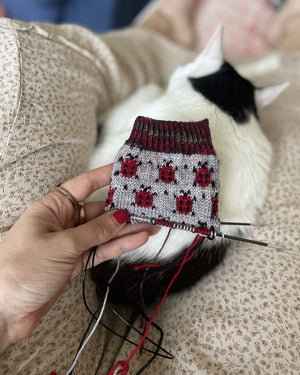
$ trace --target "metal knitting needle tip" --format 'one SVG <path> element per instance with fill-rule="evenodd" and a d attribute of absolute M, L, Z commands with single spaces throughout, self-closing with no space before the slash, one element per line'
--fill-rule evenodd
<path fill-rule="evenodd" d="M 282 251 L 284 251 L 288 250 L 287 248 L 277 245 L 272 244 L 268 244 L 267 247 L 268 247 Z"/>
<path fill-rule="evenodd" d="M 221 225 L 225 225 L 242 226 L 249 226 L 260 227 L 264 227 L 269 226 L 268 224 L 258 223 L 254 223 L 238 222 L 227 222 L 223 221 L 225 222 L 220 222 Z"/>
<path fill-rule="evenodd" d="M 294 250 L 286 248 L 285 247 L 260 241 L 248 239 L 246 238 L 229 235 L 224 234 L 221 232 L 217 233 L 216 232 L 216 236 L 232 240 L 234 240 L 249 243 L 261 246 L 272 248 L 283 252 L 284 253 L 292 255 L 296 257 L 300 256 L 300 254 L 296 253 Z"/>
<path fill-rule="evenodd" d="M 292 249 L 284 247 L 281 247 L 277 246 L 276 248 L 283 253 L 286 254 L 293 256 L 300 259 L 300 252 L 298 252 Z"/>
<path fill-rule="evenodd" d="M 278 251 L 285 253 L 292 252 L 294 251 L 290 249 L 285 247 L 273 244 L 267 243 L 266 246 L 267 247 L 277 250 L 280 250 Z"/>

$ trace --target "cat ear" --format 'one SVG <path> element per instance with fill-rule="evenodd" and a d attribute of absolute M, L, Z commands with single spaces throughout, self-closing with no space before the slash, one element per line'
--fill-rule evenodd
<path fill-rule="evenodd" d="M 223 61 L 223 25 L 219 25 L 216 30 L 214 34 L 207 44 L 203 51 L 200 55 L 197 60 L 204 58 L 202 57 L 214 59 L 216 60 Z"/>
<path fill-rule="evenodd" d="M 274 100 L 275 100 L 280 93 L 285 90 L 285 88 L 289 86 L 290 82 L 285 82 L 283 83 L 263 88 L 261 88 L 255 89 L 255 100 L 257 107 L 262 108 L 268 105 Z"/>

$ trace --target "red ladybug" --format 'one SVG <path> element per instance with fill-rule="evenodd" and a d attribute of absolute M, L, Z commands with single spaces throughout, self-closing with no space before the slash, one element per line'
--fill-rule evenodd
<path fill-rule="evenodd" d="M 169 184 L 175 181 L 175 169 L 171 166 L 167 164 L 168 165 L 163 165 L 159 170 L 159 179 L 163 182 Z"/>
<path fill-rule="evenodd" d="M 108 206 L 113 204 L 113 198 L 115 190 L 116 189 L 114 189 L 110 186 L 108 197 L 107 201 L 106 199 L 105 207 L 109 207 Z"/>
<path fill-rule="evenodd" d="M 206 168 L 199 168 L 196 172 L 195 179 L 195 183 L 202 187 L 207 187 L 211 182 L 211 175 L 210 170 L 209 170 Z"/>
<path fill-rule="evenodd" d="M 153 201 L 154 195 L 149 191 L 141 190 L 137 192 L 136 191 L 135 200 L 135 204 L 141 207 L 147 208 L 152 207 L 153 203 Z"/>
<path fill-rule="evenodd" d="M 193 206 L 193 200 L 190 196 L 186 195 L 189 193 L 182 193 L 184 194 L 176 198 L 176 207 L 177 211 L 181 214 L 187 215 L 192 212 Z"/>
<path fill-rule="evenodd" d="M 137 172 L 138 166 L 137 162 L 133 159 L 129 158 L 127 158 L 122 162 L 121 166 L 120 175 L 121 173 L 122 177 L 131 178 L 135 176 Z"/>
<path fill-rule="evenodd" d="M 217 219 L 218 211 L 218 196 L 217 196 L 213 199 L 212 204 L 212 215 L 216 217 Z"/>

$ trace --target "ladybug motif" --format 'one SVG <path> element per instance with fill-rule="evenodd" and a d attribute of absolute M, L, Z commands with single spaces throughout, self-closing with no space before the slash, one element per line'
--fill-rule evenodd
<path fill-rule="evenodd" d="M 110 204 L 113 208 L 114 205 L 113 202 L 113 198 L 115 191 L 115 189 L 114 189 L 110 186 L 108 197 L 107 201 L 106 199 L 105 207 L 108 207 Z"/>
<path fill-rule="evenodd" d="M 194 185 L 198 184 L 198 186 L 205 187 L 209 186 L 211 183 L 211 173 L 209 169 L 200 167 L 198 170 L 195 170 L 194 168 L 194 172 L 196 172 L 195 176 Z"/>
<path fill-rule="evenodd" d="M 191 196 L 189 196 L 190 192 L 191 191 L 185 192 L 181 191 L 182 194 L 178 197 L 176 199 L 176 210 L 181 214 L 187 215 L 191 213 L 193 209 L 193 200 Z"/>
<path fill-rule="evenodd" d="M 132 158 L 127 158 L 122 162 L 121 166 L 120 173 L 122 176 L 122 177 L 131 178 L 135 176 L 137 172 L 138 166 L 137 162 Z"/>
<path fill-rule="evenodd" d="M 140 207 L 147 208 L 153 207 L 154 194 L 149 191 L 151 188 L 152 187 L 148 187 L 144 188 L 143 184 L 140 191 L 135 192 L 135 204 Z"/>
<path fill-rule="evenodd" d="M 166 163 L 161 167 L 159 169 L 159 180 L 160 180 L 165 183 L 169 184 L 175 181 L 175 170 L 177 170 L 177 167 L 174 168 L 171 164 L 171 161 Z"/>
<path fill-rule="evenodd" d="M 213 199 L 212 204 L 212 215 L 217 218 L 218 216 L 217 217 L 218 213 L 218 196 L 217 196 Z"/>

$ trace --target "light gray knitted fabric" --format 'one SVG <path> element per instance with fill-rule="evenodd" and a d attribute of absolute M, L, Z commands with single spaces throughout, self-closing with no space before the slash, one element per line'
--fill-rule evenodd
<path fill-rule="evenodd" d="M 217 217 L 218 205 L 219 177 L 219 167 L 211 139 L 208 120 L 196 122 L 159 121 L 139 116 L 135 121 L 131 135 L 119 151 L 114 165 L 109 195 L 106 205 L 107 210 L 115 208 L 126 209 L 131 217 L 131 222 L 145 222 L 204 234 L 208 234 L 213 227 L 216 231 L 219 227 L 219 221 Z"/>

